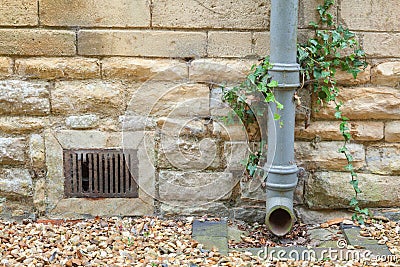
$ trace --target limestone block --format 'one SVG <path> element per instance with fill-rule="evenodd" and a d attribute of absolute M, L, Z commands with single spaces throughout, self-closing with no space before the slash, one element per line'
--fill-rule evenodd
<path fill-rule="evenodd" d="M 30 174 L 28 170 L 24 169 L 12 168 L 14 169 L 4 169 L 0 171 L 0 194 L 5 195 L 11 197 L 29 197 L 33 195 L 32 188 L 32 179 Z"/>
<path fill-rule="evenodd" d="M 125 110 L 125 98 L 124 100 L 125 87 L 122 83 L 118 82 L 90 81 L 61 81 L 56 83 L 51 95 L 52 112 L 58 114 L 94 113 L 109 114 L 115 115 L 120 114 Z"/>
<path fill-rule="evenodd" d="M 335 77 L 337 80 L 337 84 L 340 85 L 344 85 L 346 86 L 364 84 L 369 83 L 371 79 L 371 67 L 369 64 L 366 68 L 359 73 L 358 74 L 356 78 L 354 78 L 352 74 L 341 70 L 338 70 L 335 75 Z"/>
<path fill-rule="evenodd" d="M 21 138 L 0 138 L 0 163 L 3 164 L 20 164 L 24 163 L 25 159 L 25 147 L 26 149 L 25 139 Z"/>
<path fill-rule="evenodd" d="M 164 201 L 192 201 L 207 202 L 220 199 L 228 199 L 231 195 L 232 190 L 237 182 L 233 178 L 231 173 L 213 172 L 189 172 L 167 171 L 161 171 L 159 178 L 159 189 L 160 199 Z"/>
<path fill-rule="evenodd" d="M 0 117 L 0 130 L 3 132 L 11 134 L 20 134 L 32 132 L 37 131 L 43 129 L 46 125 L 50 124 L 49 123 L 47 118 L 27 117 L 21 117 L 13 116 L 11 117 Z"/>
<path fill-rule="evenodd" d="M 384 123 L 382 122 L 375 122 L 371 121 L 369 122 L 363 121 L 351 121 L 350 124 L 350 133 L 351 133 L 354 140 L 361 141 L 375 141 L 382 140 L 384 137 Z"/>
<path fill-rule="evenodd" d="M 363 47 L 367 56 L 372 57 L 397 57 L 400 53 L 400 47 L 397 45 L 400 41 L 400 33 L 386 33 L 368 32 L 364 32 L 363 35 Z"/>
<path fill-rule="evenodd" d="M 254 53 L 256 55 L 261 58 L 265 58 L 265 56 L 270 54 L 270 33 L 268 32 L 262 31 L 264 32 L 257 32 L 253 33 Z"/>
<path fill-rule="evenodd" d="M 233 208 L 232 213 L 232 217 L 237 220 L 251 223 L 255 223 L 256 222 L 260 224 L 264 224 L 265 223 L 266 211 L 265 207 L 255 206 L 250 206 L 246 205 L 248 206 L 236 207 L 238 208 Z"/>
<path fill-rule="evenodd" d="M 190 202 L 186 201 L 172 201 L 174 202 L 161 203 L 161 212 L 163 215 L 170 216 L 179 215 L 177 216 L 188 215 L 195 215 L 202 216 L 206 214 L 212 215 L 220 217 L 229 217 L 229 210 L 223 203 L 215 202 L 210 202 L 206 203 L 193 201 Z"/>
<path fill-rule="evenodd" d="M 193 118 L 174 118 L 162 117 L 157 120 L 157 126 L 161 135 L 163 135 L 176 138 L 180 137 L 184 138 L 189 136 L 194 137 L 202 138 L 208 135 L 209 131 L 208 127 L 211 121 L 205 119 Z"/>
<path fill-rule="evenodd" d="M 307 142 L 295 142 L 295 152 L 296 158 L 300 165 L 304 166 L 308 170 L 335 170 L 339 171 L 344 170 L 344 167 L 348 164 L 344 154 L 338 152 L 339 148 L 343 147 L 343 142 L 322 142 L 315 144 Z M 362 168 L 365 164 L 365 151 L 363 145 L 359 144 L 352 143 L 347 145 L 350 152 L 354 158 L 353 165 L 356 168 Z"/>
<path fill-rule="evenodd" d="M 388 145 L 369 146 L 366 151 L 366 157 L 367 167 L 372 173 L 385 175 L 392 174 L 396 174 L 400 173 L 400 145 L 396 144 L 392 144 Z"/>
<path fill-rule="evenodd" d="M 349 183 L 351 178 L 348 172 L 318 172 L 310 178 L 306 184 L 305 199 L 307 206 L 313 209 L 322 209 L 345 208 L 349 207 L 350 200 L 354 195 L 354 190 Z M 358 175 L 359 186 L 362 191 L 358 196 L 361 205 L 369 207 L 397 207 L 400 200 L 400 196 L 398 190 L 399 182 L 399 177 L 395 176 L 383 176 L 371 174 L 365 174 L 363 173 Z"/>
<path fill-rule="evenodd" d="M 112 31 L 106 30 L 81 30 L 78 34 L 78 50 L 80 55 L 128 56 L 168 57 L 201 57 L 206 55 L 206 33 L 200 32 L 186 32 L 164 31 L 152 31 L 146 30 L 142 31 L 134 30 L 116 30 Z"/>
<path fill-rule="evenodd" d="M 319 22 L 320 17 L 319 16 L 318 12 L 316 9 L 318 5 L 323 5 L 324 1 L 322 0 L 300 0 L 299 3 L 299 27 L 301 28 L 305 28 L 309 27 L 309 23 L 310 21 Z M 328 11 L 334 15 L 334 20 L 336 20 L 337 16 L 336 12 L 337 8 L 337 4 L 334 4 L 330 10 Z"/>
<path fill-rule="evenodd" d="M 212 31 L 208 33 L 208 41 L 207 52 L 209 57 L 244 57 L 248 56 L 252 54 L 252 33 L 248 32 L 219 32 L 221 31 L 215 32 Z"/>
<path fill-rule="evenodd" d="M 25 77 L 41 79 L 81 79 L 100 78 L 100 65 L 98 60 L 94 59 L 74 57 L 75 58 L 26 58 L 16 59 L 15 66 L 17 75 Z"/>
<path fill-rule="evenodd" d="M 190 119 L 196 117 L 209 116 L 210 91 L 208 86 L 204 84 L 161 82 L 151 82 L 143 84 L 134 92 L 127 109 L 127 112 L 142 116 L 171 117 L 177 117 Z"/>
<path fill-rule="evenodd" d="M 130 115 L 126 114 L 128 115 L 120 116 L 119 121 L 122 125 L 122 129 L 125 131 L 139 131 L 150 130 L 154 130 L 156 126 L 156 124 L 155 120 L 151 117 L 141 116 Z"/>
<path fill-rule="evenodd" d="M 114 57 L 109 58 L 102 59 L 102 76 L 106 79 L 117 79 L 130 80 L 144 82 L 150 79 L 153 81 L 169 81 L 182 80 L 187 78 L 188 69 L 187 64 L 177 60 L 163 59 L 148 59 L 136 58 Z"/>
<path fill-rule="evenodd" d="M 99 123 L 99 119 L 97 115 L 93 114 L 86 114 L 88 115 L 72 116 L 67 117 L 65 121 L 68 128 L 75 129 L 91 129 L 97 127 Z"/>
<path fill-rule="evenodd" d="M 81 131 L 73 130 L 64 130 L 57 132 L 57 139 L 62 148 L 67 149 L 87 149 L 104 148 L 106 145 L 108 137 L 108 133 L 92 130 L 79 130 Z"/>
<path fill-rule="evenodd" d="M 211 2 L 190 0 L 181 0 L 177 1 L 173 0 L 163 0 L 153 2 L 152 19 L 153 27 L 180 28 L 216 28 L 239 29 L 266 29 L 269 25 L 269 16 L 270 5 L 264 1 L 260 0 L 250 1 L 236 1 L 220 0 Z"/>
<path fill-rule="evenodd" d="M 7 57 L 0 57 L 0 77 L 7 77 L 13 74 L 12 59 Z"/>
<path fill-rule="evenodd" d="M 252 65 L 257 63 L 257 60 L 237 59 L 196 59 L 191 62 L 189 68 L 189 77 L 190 81 L 203 82 L 214 84 L 217 86 L 226 86 L 226 83 L 238 83 L 242 82 L 250 71 Z"/>
<path fill-rule="evenodd" d="M 124 0 L 115 0 L 111 1 L 103 0 L 97 0 L 75 1 L 71 2 L 48 0 L 40 0 L 40 20 L 42 25 L 51 26 L 74 26 L 97 27 L 146 27 L 150 26 L 150 9 L 149 2 L 145 0 L 136 0 L 132 1 Z"/>
<path fill-rule="evenodd" d="M 34 184 L 33 197 L 33 202 L 35 209 L 39 211 L 40 212 L 44 212 L 46 208 L 46 180 L 43 178 L 39 178 L 41 179 L 36 180 Z"/>
<path fill-rule="evenodd" d="M 390 121 L 385 124 L 385 141 L 388 142 L 400 142 L 400 121 Z"/>
<path fill-rule="evenodd" d="M 36 1 L 14 0 L 2 0 L 0 7 L 0 25 L 13 26 L 34 26 L 38 24 L 38 10 Z"/>
<path fill-rule="evenodd" d="M 37 134 L 33 134 L 30 136 L 29 143 L 29 155 L 30 161 L 33 167 L 38 168 L 44 168 L 45 164 L 45 152 L 44 139 L 41 135 Z"/>
<path fill-rule="evenodd" d="M 385 1 L 373 0 L 370 1 L 356 0 L 344 1 L 340 2 L 341 13 L 341 17 L 349 28 L 353 30 L 382 31 L 397 31 L 400 27 L 400 23 L 398 19 L 398 15 L 400 11 L 400 8 L 397 0 L 389 0 Z"/>
<path fill-rule="evenodd" d="M 380 64 L 376 66 L 372 69 L 372 83 L 375 84 L 388 86 L 392 86 L 394 87 L 399 85 L 400 83 L 400 61 L 394 61 L 392 62 L 385 62 Z"/>
<path fill-rule="evenodd" d="M 398 108 L 400 104 L 400 90 L 388 87 L 352 87 L 350 88 L 340 88 L 340 93 L 338 99 L 343 102 L 343 114 L 353 120 L 387 119 L 398 119 L 400 115 L 400 109 Z M 333 105 L 328 105 L 328 107 L 322 109 L 318 112 L 313 114 L 316 119 L 333 119 L 335 110 Z"/>
<path fill-rule="evenodd" d="M 50 113 L 49 94 L 49 83 L 45 82 L 33 82 L 14 80 L 9 80 L 5 81 L 0 81 L 0 113 L 4 114 L 33 115 L 44 115 Z"/>
<path fill-rule="evenodd" d="M 0 54 L 35 56 L 63 56 L 74 55 L 76 50 L 75 45 L 75 32 L 68 30 L 58 30 L 36 29 L 0 29 L 0 40 L 5 40 L 7 41 L 0 46 Z"/>
<path fill-rule="evenodd" d="M 223 140 L 232 141 L 245 141 L 249 140 L 249 139 L 245 126 L 241 123 L 240 122 L 232 124 L 221 122 L 223 121 L 214 121 L 213 124 L 213 135 L 217 136 L 223 139 Z"/>
<path fill-rule="evenodd" d="M 245 142 L 230 141 L 224 143 L 224 154 L 226 165 L 226 170 L 233 171 L 245 171 L 245 167 L 244 162 L 246 162 L 248 158 L 250 152 L 251 146 L 249 143 Z"/>

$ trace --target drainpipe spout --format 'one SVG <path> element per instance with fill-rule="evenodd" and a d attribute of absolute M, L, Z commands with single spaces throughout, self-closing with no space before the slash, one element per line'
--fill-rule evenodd
<path fill-rule="evenodd" d="M 271 0 L 271 7 L 270 40 L 270 47 L 271 51 L 270 60 L 273 66 L 270 72 L 272 78 L 278 82 L 278 86 L 275 91 L 275 96 L 277 100 L 284 105 L 283 110 L 278 110 L 275 104 L 270 104 L 270 108 L 268 114 L 268 143 L 267 162 L 264 168 L 269 173 L 266 182 L 266 224 L 273 234 L 278 236 L 282 236 L 288 233 L 291 229 L 296 219 L 293 210 L 293 197 L 295 188 L 298 180 L 297 175 L 298 169 L 294 161 L 294 139 L 295 111 L 294 94 L 296 89 L 299 85 L 299 66 L 297 63 L 297 32 L 298 0 Z M 280 121 L 274 120 L 274 113 L 278 113 L 282 116 Z"/>

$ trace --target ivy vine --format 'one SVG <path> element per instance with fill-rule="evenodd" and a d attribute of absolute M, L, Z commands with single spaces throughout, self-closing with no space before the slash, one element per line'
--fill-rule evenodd
<path fill-rule="evenodd" d="M 366 216 L 370 215 L 369 210 L 360 208 L 357 196 L 361 192 L 353 162 L 353 158 L 347 146 L 351 139 L 351 135 L 349 127 L 349 119 L 342 114 L 343 103 L 337 99 L 340 93 L 335 75 L 338 69 L 352 74 L 355 79 L 360 71 L 366 68 L 365 53 L 361 48 L 354 33 L 343 26 L 335 24 L 334 17 L 328 10 L 334 5 L 334 0 L 324 0 L 324 4 L 317 7 L 320 19 L 318 23 L 311 21 L 309 25 L 314 29 L 314 36 L 302 44 L 298 44 L 297 57 L 301 68 L 300 72 L 302 84 L 301 88 L 311 88 L 311 93 L 315 95 L 317 104 L 321 107 L 329 103 L 333 103 L 335 107 L 335 118 L 340 120 L 340 131 L 344 140 L 343 145 L 338 152 L 343 153 L 347 161 L 345 168 L 350 174 L 351 178 L 350 182 L 355 193 L 349 204 L 354 209 L 353 220 L 363 223 Z M 275 99 L 274 91 L 278 84 L 268 73 L 272 66 L 267 56 L 260 64 L 252 66 L 251 71 L 243 83 L 231 89 L 223 88 L 223 100 L 228 103 L 234 112 L 226 118 L 228 122 L 232 122 L 235 115 L 243 122 L 246 127 L 256 122 L 256 117 L 264 116 L 267 112 L 265 103 L 275 103 L 280 111 L 285 107 Z M 264 176 L 262 167 L 263 153 L 263 144 L 259 150 L 250 153 L 249 157 L 244 164 L 249 177 Z M 276 113 L 273 118 L 280 121 L 280 125 L 283 126 L 280 115 Z M 295 101 L 302 102 L 296 93 Z"/>

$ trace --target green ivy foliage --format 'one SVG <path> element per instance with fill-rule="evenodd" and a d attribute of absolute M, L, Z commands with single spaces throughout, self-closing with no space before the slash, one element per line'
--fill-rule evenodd
<path fill-rule="evenodd" d="M 324 4 L 317 7 L 320 19 L 319 23 L 311 21 L 309 25 L 314 29 L 314 37 L 309 39 L 304 44 L 298 44 L 297 56 L 301 69 L 302 88 L 309 88 L 316 97 L 318 105 L 323 106 L 329 103 L 334 103 L 335 109 L 335 118 L 341 121 L 340 126 L 340 131 L 344 139 L 343 145 L 338 152 L 343 153 L 347 160 L 345 168 L 350 174 L 351 178 L 350 183 L 355 193 L 349 204 L 354 210 L 353 220 L 364 223 L 364 217 L 370 215 L 368 209 L 360 209 L 357 197 L 360 192 L 359 183 L 353 164 L 353 158 L 347 146 L 352 137 L 349 128 L 349 119 L 342 114 L 343 103 L 337 99 L 340 93 L 335 76 L 338 69 L 352 74 L 354 78 L 367 66 L 364 52 L 361 48 L 354 33 L 343 26 L 335 23 L 334 16 L 328 11 L 334 4 L 334 0 L 324 0 Z M 267 112 L 265 103 L 275 103 L 279 111 L 285 107 L 275 99 L 274 91 L 279 84 L 268 73 L 272 67 L 268 55 L 261 63 L 252 67 L 251 72 L 246 78 L 244 82 L 230 90 L 223 88 L 223 100 L 229 104 L 235 114 L 230 114 L 226 120 L 231 123 L 236 115 L 246 126 L 257 121 L 255 119 L 264 116 Z M 263 146 L 260 146 L 260 150 L 250 154 L 244 165 L 249 176 L 253 177 L 257 175 L 265 176 L 260 165 L 263 154 Z M 282 128 L 284 122 L 280 121 L 280 115 L 276 113 L 274 119 L 279 120 Z"/>

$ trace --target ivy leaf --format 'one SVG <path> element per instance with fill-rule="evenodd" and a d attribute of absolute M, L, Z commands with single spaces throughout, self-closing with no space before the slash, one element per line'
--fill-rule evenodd
<path fill-rule="evenodd" d="M 272 80 L 266 85 L 271 88 L 278 87 L 278 82 L 276 80 Z"/>
<path fill-rule="evenodd" d="M 280 114 L 276 113 L 274 115 L 274 120 L 280 120 L 281 118 Z"/>
<path fill-rule="evenodd" d="M 349 205 L 353 207 L 356 206 L 358 206 L 359 201 L 354 197 L 350 200 L 350 201 Z"/>

